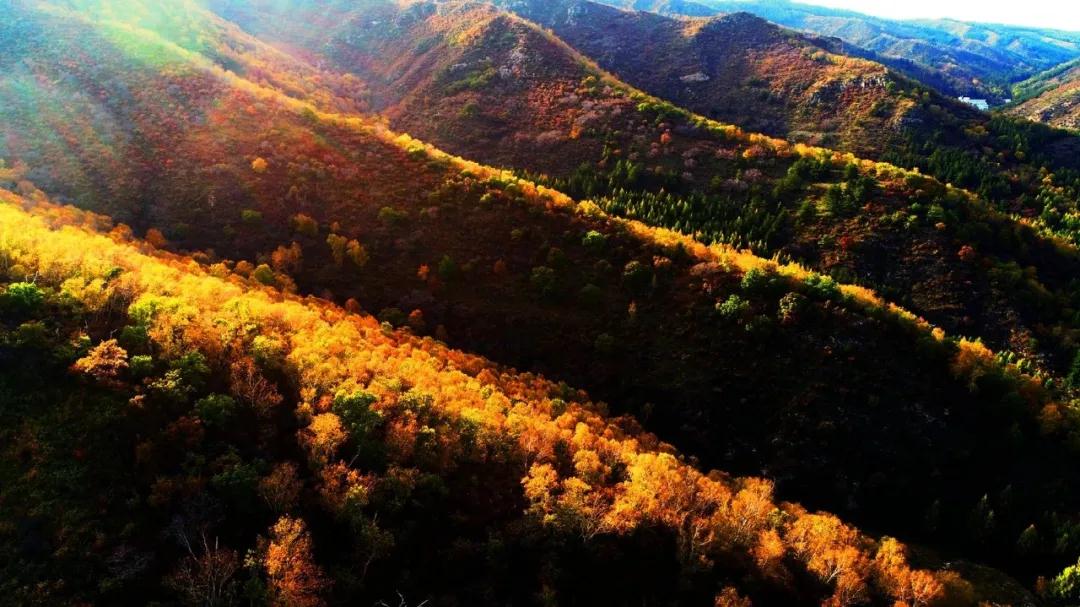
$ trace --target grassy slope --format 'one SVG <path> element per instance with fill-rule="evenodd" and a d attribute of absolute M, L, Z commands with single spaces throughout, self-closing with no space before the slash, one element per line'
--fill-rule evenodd
<path fill-rule="evenodd" d="M 938 512 L 933 529 L 961 531 L 944 544 L 975 550 L 963 524 L 982 496 L 1019 495 L 991 537 L 980 538 L 977 550 L 1008 563 L 1015 534 L 1034 520 L 1058 533 L 1051 512 L 1071 513 L 1073 498 L 1067 488 L 1054 488 L 1073 468 L 1063 443 L 1044 440 L 1035 416 L 1048 398 L 1025 379 L 1018 383 L 997 371 L 985 352 L 932 338 L 926 329 L 865 305 L 819 281 L 743 273 L 764 262 L 602 216 L 559 196 L 427 149 L 363 119 L 329 114 L 216 70 L 201 59 L 162 43 L 171 63 L 140 68 L 111 41 L 94 38 L 111 27 L 75 23 L 79 44 L 93 50 L 93 65 L 50 63 L 43 47 L 39 70 L 64 69 L 74 90 L 90 89 L 96 112 L 76 114 L 103 131 L 103 117 L 123 111 L 122 130 L 138 142 L 124 154 L 158 152 L 139 169 L 138 182 L 100 181 L 127 188 L 114 196 L 87 180 L 67 193 L 82 204 L 136 219 L 138 229 L 157 224 L 182 247 L 213 248 L 226 256 L 268 260 L 276 245 L 301 244 L 306 271 L 293 272 L 303 291 L 358 297 L 368 308 L 422 309 L 424 332 L 443 325 L 451 342 L 588 387 L 709 462 L 739 471 L 764 469 L 780 480 L 783 493 L 846 509 L 860 518 L 915 534 L 928 511 Z M 362 242 L 371 257 L 364 269 L 336 266 L 324 241 L 331 230 Z M 108 105 L 121 90 L 171 90 L 169 106 L 156 99 L 124 98 L 123 105 Z M 42 186 L 64 192 L 63 180 L 45 162 L 30 172 Z M 299 211 L 313 216 L 322 227 L 312 236 L 289 227 L 289 216 Z M 43 137 L 38 159 L 71 159 L 68 150 Z M 164 117 L 189 117 L 178 134 L 154 129 Z M 607 236 L 602 248 L 582 241 L 590 229 Z M 241 209 L 261 210 L 262 222 L 241 219 Z M 734 294 L 739 298 L 718 317 L 716 306 Z M 35 14 L 33 23 L 49 35 L 50 20 Z M 256 156 L 268 161 L 265 173 L 252 168 Z M 5 131 L 8 142 L 18 138 L 20 123 Z M 71 50 L 59 45 L 51 51 L 65 57 Z M 65 96 L 57 93 L 52 102 L 63 109 Z M 1049 547 L 1039 558 L 1058 561 Z"/>

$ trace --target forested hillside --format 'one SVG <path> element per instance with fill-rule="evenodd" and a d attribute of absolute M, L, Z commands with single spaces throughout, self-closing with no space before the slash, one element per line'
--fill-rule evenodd
<path fill-rule="evenodd" d="M 402 591 L 447 603 L 586 599 L 612 604 L 671 599 L 744 605 L 742 596 L 784 602 L 827 597 L 838 604 L 911 598 L 920 604 L 973 598 L 972 586 L 955 572 L 912 569 L 905 546 L 892 539 L 873 540 L 830 515 L 775 501 L 769 480 L 700 473 L 628 418 L 610 420 L 579 391 L 501 367 L 316 300 L 286 296 L 217 265 L 206 269 L 190 259 L 157 254 L 152 245 L 135 241 L 108 219 L 5 194 L 0 205 L 0 350 L 5 360 L 0 385 L 4 397 L 0 475 L 6 513 L 24 522 L 0 531 L 4 596 L 21 603 L 122 602 L 172 596 L 196 605 L 235 600 L 293 605 L 386 599 Z"/>
<path fill-rule="evenodd" d="M 1068 567 L 1080 551 L 1078 507 L 1075 200 L 1060 175 L 987 148 L 1001 165 L 980 165 L 1008 194 L 982 195 L 894 165 L 758 134 L 702 116 L 607 75 L 580 47 L 522 17 L 483 3 L 327 3 L 319 11 L 214 3 L 60 0 L 19 3 L 0 32 L 0 245 L 4 441 L 0 502 L 21 514 L 0 520 L 8 593 L 25 602 L 131 602 L 133 596 L 218 605 L 203 594 L 277 604 L 406 602 L 448 604 L 835 604 L 1030 604 L 1036 583 L 1042 599 L 1071 601 Z M 1040 154 L 1072 136 L 1018 122 L 999 123 Z M 738 26 L 739 19 L 678 21 L 692 33 Z M 762 33 L 803 45 L 793 34 L 753 21 L 744 41 Z M 118 483 L 116 497 L 67 490 L 63 478 L 81 487 Z M 73 500 L 69 519 L 41 506 Z M 905 542 L 870 539 L 850 524 Z"/>
<path fill-rule="evenodd" d="M 916 175 L 823 150 L 800 148 L 708 121 L 646 95 L 609 76 L 535 25 L 481 4 L 412 5 L 402 9 L 382 3 L 377 28 L 358 18 L 322 37 L 296 39 L 338 69 L 358 75 L 370 85 L 393 128 L 417 135 L 457 154 L 499 166 L 515 167 L 576 197 L 592 199 L 609 212 L 676 229 L 708 242 L 720 241 L 770 255 L 778 253 L 845 281 L 873 287 L 952 332 L 976 333 L 995 346 L 1064 372 L 1073 359 L 1071 268 L 1077 264 L 1075 251 L 1052 241 L 1050 229 L 1033 230 L 965 194 Z"/>

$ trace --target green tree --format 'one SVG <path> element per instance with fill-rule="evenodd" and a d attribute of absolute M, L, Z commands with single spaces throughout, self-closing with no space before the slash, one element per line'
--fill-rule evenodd
<path fill-rule="evenodd" d="M 25 282 L 17 282 L 9 285 L 0 298 L 3 308 L 18 314 L 29 314 L 36 310 L 44 303 L 45 297 L 44 292 L 36 284 Z"/>
<path fill-rule="evenodd" d="M 209 427 L 221 428 L 228 424 L 230 420 L 234 418 L 239 410 L 239 404 L 229 395 L 212 394 L 197 401 L 195 408 L 198 417 Z"/>

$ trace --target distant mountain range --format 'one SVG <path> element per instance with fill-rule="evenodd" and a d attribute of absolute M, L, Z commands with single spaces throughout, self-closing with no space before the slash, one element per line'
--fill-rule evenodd
<path fill-rule="evenodd" d="M 891 20 L 854 12 L 783 0 L 697 0 L 693 2 L 652 2 L 628 0 L 612 0 L 606 3 L 621 7 L 694 16 L 745 11 L 790 28 L 827 37 L 834 37 L 858 48 L 847 51 L 858 56 L 868 51 L 876 58 L 921 80 L 952 96 L 965 96 L 988 99 L 993 106 L 1011 97 L 1010 85 L 1061 63 L 1080 57 L 1080 33 L 1027 27 L 967 22 L 947 19 L 931 20 Z"/>

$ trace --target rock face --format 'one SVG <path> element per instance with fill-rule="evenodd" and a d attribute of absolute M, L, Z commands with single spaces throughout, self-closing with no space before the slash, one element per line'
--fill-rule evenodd
<path fill-rule="evenodd" d="M 886 87 L 890 80 L 886 75 L 879 75 L 861 76 L 850 78 L 827 81 L 817 88 L 810 96 L 809 103 L 814 106 L 837 103 L 848 93 L 853 91 L 864 92 L 870 90 L 876 90 L 884 94 Z"/>
<path fill-rule="evenodd" d="M 683 82 L 688 83 L 706 82 L 710 80 L 710 77 L 703 72 L 698 71 L 694 73 L 683 76 L 679 79 Z"/>

